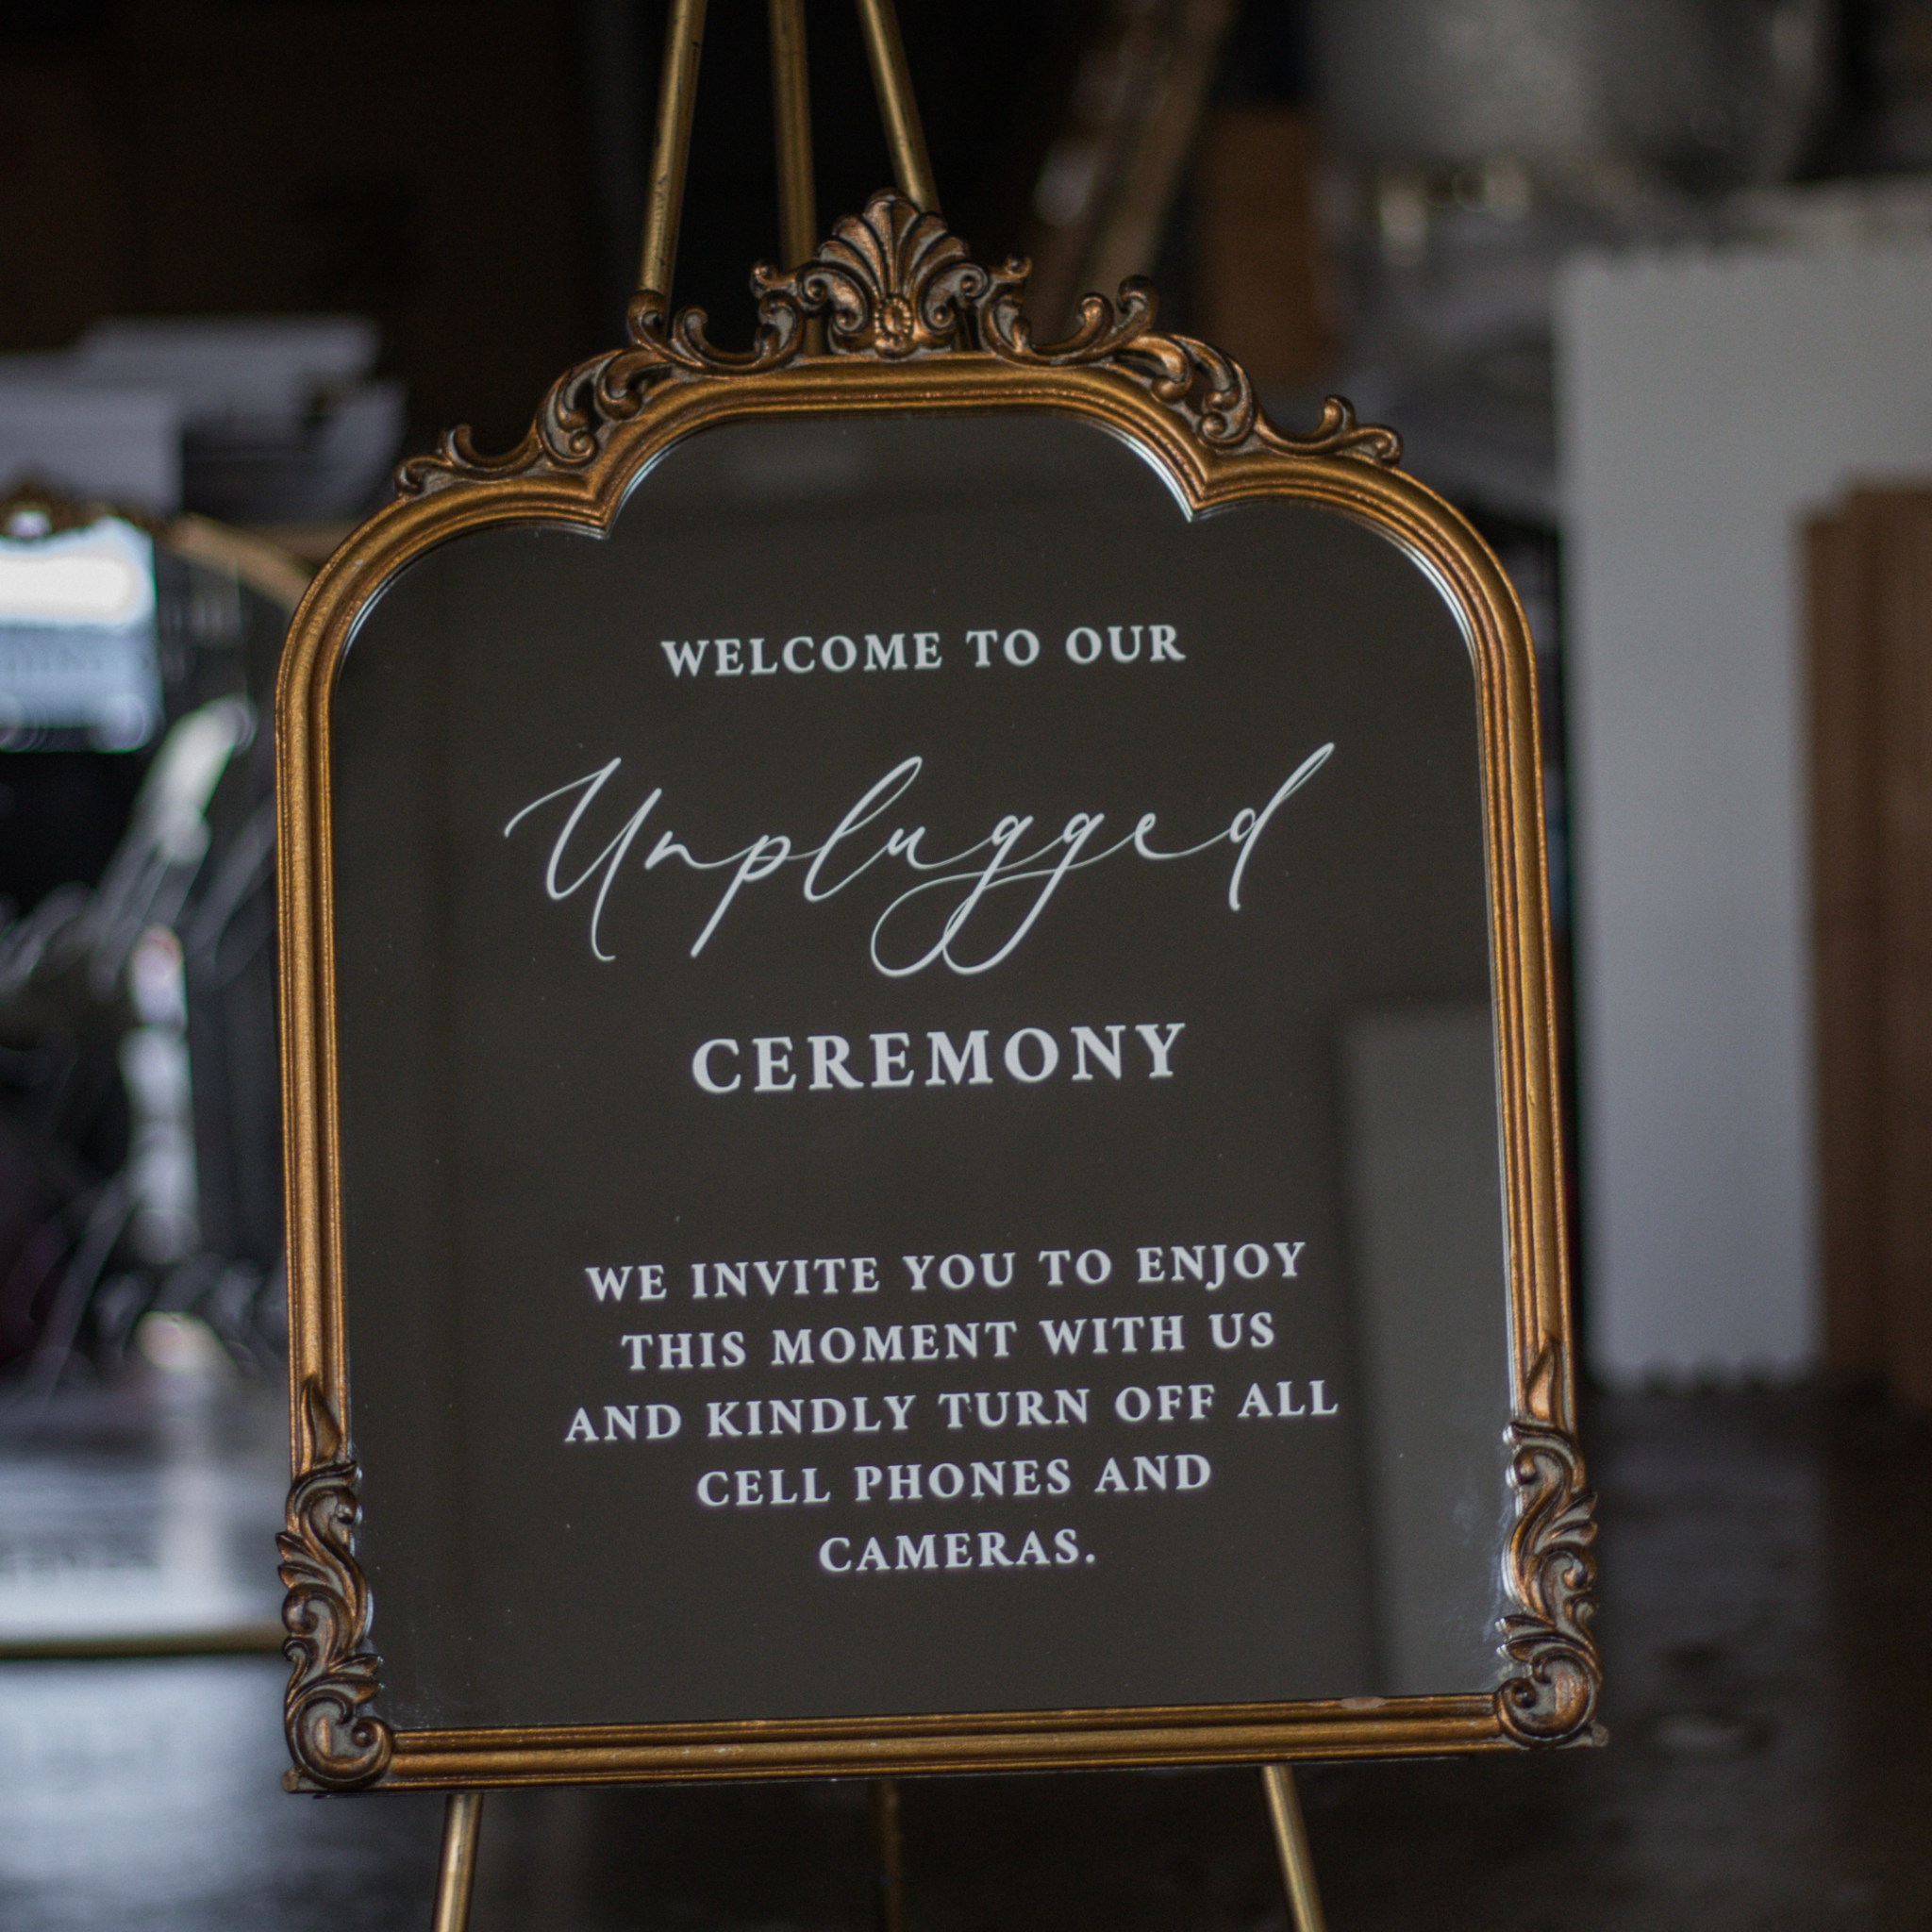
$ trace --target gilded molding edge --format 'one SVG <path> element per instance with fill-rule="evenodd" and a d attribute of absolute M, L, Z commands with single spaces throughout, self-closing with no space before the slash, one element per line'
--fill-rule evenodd
<path fill-rule="evenodd" d="M 289 1636 L 282 1649 L 293 1668 L 285 1697 L 285 1733 L 295 1768 L 284 1775 L 286 1788 L 344 1790 L 373 1783 L 387 1772 L 393 1751 L 393 1732 L 371 1707 L 380 1690 L 381 1658 L 366 1646 L 373 1607 L 371 1593 L 354 1554 L 355 1533 L 360 1520 L 359 1466 L 319 1381 L 310 1377 L 302 1388 L 302 1404 L 314 1459 L 290 1489 L 286 1529 L 277 1536 L 280 1578 L 287 1591 L 281 1619 Z"/>
<path fill-rule="evenodd" d="M 1501 1651 L 1520 1667 L 1495 1691 L 1495 1714 L 1506 1734 L 1520 1745 L 1532 1746 L 1599 1740 L 1594 1719 L 1601 1685 L 1600 1658 L 1590 1626 L 1595 1608 L 1595 1495 L 1586 1488 L 1582 1459 L 1576 1442 L 1562 1429 L 1519 1419 L 1504 1435 L 1510 1451 L 1509 1480 L 1518 1496 L 1518 1517 L 1503 1559 L 1506 1588 L 1520 1608 L 1500 1620 Z"/>
<path fill-rule="evenodd" d="M 588 362 L 557 384 L 525 443 L 499 459 L 475 457 L 460 435 L 411 466 L 422 477 L 325 565 L 292 627 L 276 706 L 282 773 L 285 1107 L 290 1133 L 291 1357 L 297 1368 L 297 1474 L 340 1463 L 355 1502 L 351 1453 L 310 1416 L 309 1377 L 346 1413 L 347 1351 L 341 1297 L 334 1108 L 327 733 L 333 675 L 358 611 L 408 559 L 456 534 L 501 522 L 556 520 L 608 531 L 631 479 L 684 436 L 715 423 L 848 408 L 1067 410 L 1135 441 L 1167 472 L 1192 513 L 1283 495 L 1368 524 L 1410 554 L 1459 612 L 1477 669 L 1511 1260 L 1514 1529 L 1502 1563 L 1509 1609 L 1499 1645 L 1511 1674 L 1499 1687 L 1405 1703 L 1060 1713 L 1042 1729 L 1038 1713 L 939 1714 L 919 1721 L 393 1732 L 387 1761 L 359 1781 L 395 1789 L 458 1789 L 501 1784 L 837 1774 L 1252 1760 L 1574 1746 L 1596 1741 L 1597 1657 L 1588 1630 L 1591 1530 L 1574 1442 L 1556 1138 L 1533 665 L 1519 606 L 1490 552 L 1446 504 L 1392 467 L 1400 446 L 1333 402 L 1311 435 L 1289 438 L 1244 412 L 1251 396 L 1237 367 L 1199 343 L 1156 336 L 1130 283 L 1117 307 L 1092 297 L 1069 342 L 1034 348 L 1020 310 L 1024 265 L 978 270 L 941 225 L 883 196 L 791 276 L 763 275 L 759 339 L 740 358 L 710 348 L 698 311 L 669 318 L 656 297 L 633 304 L 630 348 Z M 807 313 L 844 324 L 825 355 L 803 353 Z M 777 298 L 811 275 L 810 307 Z M 356 1723 L 358 1704 L 338 1700 L 335 1724 Z M 367 1723 L 382 1668 L 370 1657 Z M 300 1768 L 291 1788 L 326 1788 Z"/>
<path fill-rule="evenodd" d="M 634 419 L 658 389 L 693 380 L 768 374 L 801 359 L 808 318 L 824 317 L 830 358 L 883 361 L 979 352 L 1014 366 L 1041 370 L 1085 367 L 1124 375 L 1175 413 L 1204 446 L 1217 452 L 1351 457 L 1389 468 L 1400 461 L 1401 441 L 1391 428 L 1358 423 L 1345 399 L 1328 397 L 1314 430 L 1286 433 L 1266 420 L 1247 374 L 1230 357 L 1191 337 L 1156 333 L 1157 297 L 1152 285 L 1137 277 L 1123 284 L 1117 301 L 1095 293 L 1082 299 L 1077 328 L 1065 341 L 1039 346 L 1022 308 L 1030 265 L 1017 257 L 991 270 L 972 261 L 962 242 L 938 218 L 888 191 L 874 195 L 861 215 L 841 217 L 810 262 L 784 275 L 762 264 L 752 275 L 758 321 L 750 351 L 719 351 L 707 339 L 705 311 L 691 308 L 671 315 L 662 297 L 648 291 L 634 299 L 627 317 L 630 344 L 581 363 L 552 385 L 522 442 L 497 458 L 478 453 L 465 426 L 445 434 L 435 453 L 407 458 L 394 473 L 399 495 L 418 498 L 458 484 L 582 472 L 593 463 L 615 428 Z"/>

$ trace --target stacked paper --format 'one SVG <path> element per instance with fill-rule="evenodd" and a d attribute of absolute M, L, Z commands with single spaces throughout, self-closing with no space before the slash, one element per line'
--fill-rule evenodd
<path fill-rule="evenodd" d="M 70 351 L 0 359 L 0 489 L 28 477 L 79 494 L 167 512 L 180 506 L 242 524 L 294 522 L 352 516 L 378 499 L 405 429 L 403 386 L 370 376 L 379 346 L 375 325 L 357 316 L 112 320 L 95 325 Z"/>

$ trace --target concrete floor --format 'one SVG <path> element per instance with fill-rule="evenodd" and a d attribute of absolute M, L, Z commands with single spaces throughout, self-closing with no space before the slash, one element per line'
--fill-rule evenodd
<path fill-rule="evenodd" d="M 1932 1924 L 1932 1749 L 1924 1733 L 1932 1701 L 1932 1434 L 1802 1395 L 1599 1398 L 1588 1418 L 1592 1474 L 1602 1492 L 1607 1749 L 1541 1757 L 1309 1768 L 1299 1775 L 1334 1932 L 1642 1928 L 1642 1932 L 1925 1932 Z M 235 1658 L 0 1664 L 0 1923 L 11 1932 L 309 1932 L 427 1926 L 441 1807 L 432 1797 L 297 1800 L 280 1793 L 279 1660 Z M 1284 1922 L 1253 1773 L 913 1781 L 903 1791 L 911 1932 L 992 1932 L 992 1928 L 1263 1928 Z M 486 1808 L 475 1932 L 650 1927 L 866 1932 L 873 1912 L 864 1788 L 816 1786 L 494 1794 Z"/>

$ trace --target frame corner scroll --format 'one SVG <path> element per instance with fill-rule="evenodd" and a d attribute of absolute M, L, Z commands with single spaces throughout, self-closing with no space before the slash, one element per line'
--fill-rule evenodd
<path fill-rule="evenodd" d="M 892 192 L 881 192 L 857 216 L 842 217 L 810 260 L 786 273 L 760 264 L 752 275 L 758 321 L 750 351 L 724 352 L 709 341 L 703 309 L 669 311 L 664 296 L 648 290 L 632 300 L 627 320 L 629 344 L 579 365 L 553 384 L 522 442 L 498 458 L 478 453 L 466 426 L 447 433 L 434 452 L 407 458 L 394 473 L 399 496 L 419 498 L 460 483 L 580 474 L 592 466 L 615 429 L 636 418 L 655 393 L 696 380 L 763 375 L 798 363 L 885 362 L 973 354 L 1035 372 L 1086 370 L 1124 378 L 1167 408 L 1208 454 L 1351 458 L 1391 469 L 1401 460 L 1401 440 L 1392 428 L 1359 423 L 1346 399 L 1329 396 L 1312 431 L 1284 432 L 1267 419 L 1248 375 L 1231 357 L 1191 337 L 1157 332 L 1157 292 L 1144 278 L 1128 279 L 1115 300 L 1095 292 L 1083 298 L 1074 333 L 1061 342 L 1038 345 L 1023 307 L 1031 264 L 1016 257 L 993 270 L 977 263 L 940 218 Z M 807 358 L 807 322 L 824 317 L 827 356 Z"/>
<path fill-rule="evenodd" d="M 1601 1688 L 1601 1664 L 1591 1624 L 1595 1609 L 1595 1495 L 1586 1488 L 1581 1453 L 1567 1429 L 1521 1419 L 1504 1432 L 1510 1454 L 1509 1479 L 1518 1498 L 1518 1517 L 1503 1557 L 1506 1588 L 1518 1608 L 1501 1619 L 1501 1651 L 1518 1667 L 1495 1690 L 1495 1713 L 1504 1734 L 1520 1746 L 1539 1746 L 1598 1741 L 1595 1714 Z"/>
<path fill-rule="evenodd" d="M 388 1770 L 393 1749 L 393 1730 L 371 1707 L 380 1690 L 381 1657 L 366 1646 L 374 1602 L 355 1554 L 355 1533 L 360 1520 L 359 1470 L 339 1417 L 316 1378 L 303 1384 L 302 1404 L 312 1459 L 289 1491 L 286 1529 L 276 1537 L 285 1598 L 282 1620 L 289 1636 L 283 1649 L 293 1669 L 285 1695 L 285 1732 L 295 1768 L 287 1778 L 291 1790 L 346 1790 L 374 1783 Z"/>

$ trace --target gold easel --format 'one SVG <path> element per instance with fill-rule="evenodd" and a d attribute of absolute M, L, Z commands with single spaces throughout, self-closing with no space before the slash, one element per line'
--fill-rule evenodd
<path fill-rule="evenodd" d="M 668 307 L 685 184 L 708 0 L 672 0 L 662 68 L 638 287 Z M 811 257 L 818 242 L 803 0 L 768 0 L 782 248 L 789 268 Z M 936 211 L 938 199 L 892 0 L 856 0 L 899 193 L 922 210 Z M 1326 1932 L 1292 1771 L 1285 1762 L 1261 1767 L 1263 1793 L 1294 1932 Z M 432 1932 L 466 1932 L 475 1880 L 484 1792 L 465 1790 L 447 1798 Z M 898 1781 L 882 1777 L 872 1782 L 870 1812 L 875 1852 L 878 1932 L 907 1932 Z M 808 323 L 808 351 L 818 348 L 819 322 Z"/>

